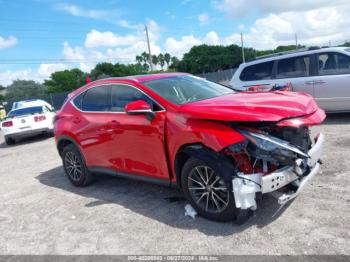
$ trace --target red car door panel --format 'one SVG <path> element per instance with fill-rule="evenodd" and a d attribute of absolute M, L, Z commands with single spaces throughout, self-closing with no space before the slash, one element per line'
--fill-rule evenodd
<path fill-rule="evenodd" d="M 155 118 L 151 121 L 147 119 L 145 115 L 129 115 L 125 113 L 112 113 L 107 116 L 108 127 L 112 138 L 108 144 L 108 148 L 106 148 L 109 163 L 114 166 L 117 171 L 123 173 L 149 176 L 154 178 L 169 179 L 167 163 L 164 144 L 164 133 L 165 111 L 155 112 Z"/>

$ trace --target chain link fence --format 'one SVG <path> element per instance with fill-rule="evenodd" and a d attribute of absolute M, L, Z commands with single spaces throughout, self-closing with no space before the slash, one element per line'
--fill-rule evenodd
<path fill-rule="evenodd" d="M 12 99 L 6 101 L 7 103 L 3 105 L 8 113 L 11 109 L 14 102 L 26 100 L 36 99 L 40 99 L 45 101 L 52 105 L 56 110 L 59 110 L 63 104 L 67 96 L 70 92 L 63 92 L 59 93 L 47 94 L 35 96 L 29 96 L 20 98 Z"/>
<path fill-rule="evenodd" d="M 218 83 L 225 84 L 223 85 L 228 85 L 237 68 L 233 68 L 229 69 L 220 71 L 207 73 L 199 74 L 198 76 L 205 78 L 208 80 Z"/>

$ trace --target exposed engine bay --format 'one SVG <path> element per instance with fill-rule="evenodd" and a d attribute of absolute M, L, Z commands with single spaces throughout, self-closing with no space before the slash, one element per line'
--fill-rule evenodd
<path fill-rule="evenodd" d="M 258 192 L 263 194 L 273 192 L 280 204 L 284 204 L 295 197 L 299 192 L 304 184 L 318 171 L 320 163 L 320 159 L 324 138 L 322 134 L 317 135 L 315 139 L 311 138 L 310 131 L 308 127 L 303 126 L 298 128 L 290 127 L 286 127 L 266 126 L 268 127 L 253 128 L 249 127 L 236 129 L 247 139 L 245 141 L 231 146 L 226 149 L 225 154 L 233 158 L 235 163 L 236 169 L 233 177 L 232 184 L 233 191 L 237 208 L 255 210 L 257 206 L 255 199 Z"/>

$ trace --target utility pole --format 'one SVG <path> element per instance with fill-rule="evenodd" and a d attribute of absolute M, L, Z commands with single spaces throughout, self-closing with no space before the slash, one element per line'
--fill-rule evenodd
<path fill-rule="evenodd" d="M 295 49 L 298 49 L 298 42 L 297 33 L 295 33 Z"/>
<path fill-rule="evenodd" d="M 153 71 L 153 67 L 152 60 L 151 50 L 149 38 L 147 25 L 145 25 L 145 29 L 147 41 L 148 49 L 149 57 L 149 61 L 151 69 L 151 71 Z"/>
<path fill-rule="evenodd" d="M 241 42 L 242 54 L 242 58 L 244 64 L 245 62 L 245 58 L 244 49 L 243 38 L 243 34 L 241 31 Z"/>

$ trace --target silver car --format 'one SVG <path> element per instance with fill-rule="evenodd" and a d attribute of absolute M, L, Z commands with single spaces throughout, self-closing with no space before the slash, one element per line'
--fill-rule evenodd
<path fill-rule="evenodd" d="M 350 112 L 350 47 L 329 47 L 327 48 L 310 48 L 275 54 L 258 58 L 252 61 L 241 64 L 235 73 L 230 83 L 233 88 L 240 90 L 248 90 L 253 87 L 257 90 L 270 91 L 277 85 L 291 84 L 292 91 L 297 91 L 309 93 L 314 97 L 320 107 L 329 112 Z"/>

